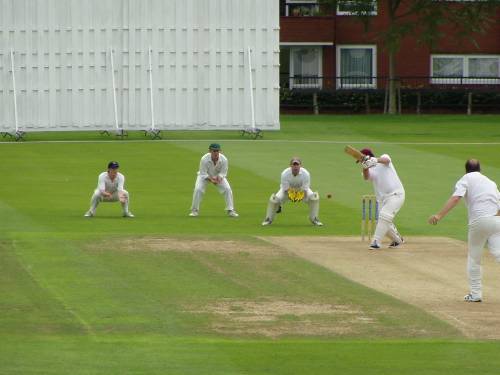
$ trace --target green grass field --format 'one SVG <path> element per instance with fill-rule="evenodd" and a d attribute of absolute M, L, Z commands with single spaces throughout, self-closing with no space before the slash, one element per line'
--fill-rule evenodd
<path fill-rule="evenodd" d="M 464 173 L 464 161 L 472 156 L 481 160 L 483 173 L 499 183 L 500 116 L 282 116 L 282 131 L 265 133 L 263 140 L 249 140 L 234 132 L 164 132 L 164 142 L 146 140 L 141 133 L 131 133 L 125 142 L 93 133 L 29 133 L 26 142 L 0 143 L 0 374 L 434 374 L 498 374 L 500 342 L 468 340 L 452 326 L 412 306 L 352 282 L 332 272 L 290 254 L 270 249 L 256 236 L 359 235 L 361 194 L 371 193 L 371 186 L 363 181 L 359 167 L 342 151 L 345 144 L 372 147 L 376 154 L 389 153 L 404 184 L 407 198 L 396 222 L 403 235 L 446 236 L 462 240 L 466 239 L 466 211 L 462 204 L 435 228 L 426 224 L 426 218 L 439 209 L 451 193 L 455 183 Z M 293 155 L 299 155 L 312 176 L 312 188 L 322 196 L 320 216 L 325 226 L 320 228 L 309 225 L 306 205 L 287 205 L 272 227 L 261 227 L 267 199 L 279 186 L 279 175 Z M 198 219 L 188 217 L 195 175 L 201 155 L 212 141 L 219 141 L 230 161 L 229 180 L 233 188 L 239 219 L 227 218 L 221 196 L 213 189 L 207 190 Z M 125 177 L 135 219 L 122 219 L 118 204 L 101 204 L 94 219 L 83 218 L 98 176 L 109 160 L 118 160 Z M 272 307 L 276 300 L 290 306 L 345 306 L 373 322 L 365 325 L 353 320 L 350 314 L 281 312 L 266 320 L 250 320 L 242 306 Z M 177 244 L 193 242 L 207 244 L 208 249 L 184 252 L 181 247 L 155 252 L 147 242 L 159 238 L 175 238 Z M 247 250 L 223 251 L 227 240 L 261 249 L 256 252 Z"/>

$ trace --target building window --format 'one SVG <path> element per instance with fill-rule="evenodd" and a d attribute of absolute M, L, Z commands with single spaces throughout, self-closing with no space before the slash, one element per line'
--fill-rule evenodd
<path fill-rule="evenodd" d="M 500 55 L 431 55 L 431 83 L 436 84 L 500 84 Z"/>
<path fill-rule="evenodd" d="M 376 46 L 371 46 L 346 45 L 337 47 L 337 88 L 357 88 L 361 89 L 366 88 L 376 88 Z"/>
<path fill-rule="evenodd" d="M 286 0 L 286 16 L 313 16 L 318 15 L 319 11 L 319 5 L 317 0 Z"/>
<path fill-rule="evenodd" d="M 322 87 L 322 51 L 321 47 L 299 47 L 290 49 L 290 88 L 292 89 L 296 88 L 317 89 Z"/>
<path fill-rule="evenodd" d="M 359 12 L 364 15 L 377 15 L 377 0 L 339 0 L 337 3 L 337 15 L 355 15 Z"/>

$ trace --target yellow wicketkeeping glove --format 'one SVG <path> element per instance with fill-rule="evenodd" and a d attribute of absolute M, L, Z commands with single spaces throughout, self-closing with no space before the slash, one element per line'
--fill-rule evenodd
<path fill-rule="evenodd" d="M 288 191 L 288 198 L 293 202 L 298 202 L 302 201 L 305 195 L 304 191 L 300 190 L 296 190 L 291 188 Z"/>

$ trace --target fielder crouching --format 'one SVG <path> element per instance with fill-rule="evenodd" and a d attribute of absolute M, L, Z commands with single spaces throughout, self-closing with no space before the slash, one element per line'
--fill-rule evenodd
<path fill-rule="evenodd" d="M 360 151 L 365 155 L 362 163 L 364 179 L 372 181 L 375 195 L 379 205 L 379 214 L 377 224 L 370 248 L 371 250 L 381 249 L 382 239 L 387 235 L 392 241 L 389 247 L 395 248 L 401 245 L 404 241 L 393 222 L 396 215 L 404 204 L 405 198 L 405 191 L 401 181 L 388 154 L 384 154 L 379 157 L 375 157 L 371 149 L 367 148 Z"/>
<path fill-rule="evenodd" d="M 310 190 L 310 174 L 302 165 L 300 158 L 295 157 L 290 160 L 290 167 L 285 169 L 281 175 L 281 182 L 279 191 L 270 197 L 267 208 L 266 217 L 262 223 L 263 227 L 269 225 L 273 222 L 277 212 L 281 211 L 281 205 L 288 201 L 297 202 L 303 201 L 309 205 L 309 218 L 312 224 L 316 226 L 320 226 L 324 225 L 318 220 L 319 212 L 319 194 Z"/>
<path fill-rule="evenodd" d="M 231 187 L 227 179 L 228 169 L 228 160 L 226 156 L 222 154 L 220 144 L 216 143 L 209 144 L 209 152 L 203 155 L 200 162 L 194 189 L 191 208 L 189 215 L 191 217 L 197 217 L 199 214 L 200 206 L 207 184 L 213 184 L 224 198 L 225 202 L 225 209 L 229 217 L 237 218 L 240 215 L 234 210 L 233 193 Z"/>
<path fill-rule="evenodd" d="M 100 174 L 98 178 L 98 184 L 91 198 L 91 208 L 85 213 L 84 217 L 91 217 L 95 216 L 96 208 L 100 202 L 117 202 L 119 201 L 122 207 L 123 217 L 135 217 L 129 210 L 129 193 L 124 188 L 125 176 L 118 172 L 119 167 L 119 163 L 115 161 L 109 162 L 107 171 Z"/>

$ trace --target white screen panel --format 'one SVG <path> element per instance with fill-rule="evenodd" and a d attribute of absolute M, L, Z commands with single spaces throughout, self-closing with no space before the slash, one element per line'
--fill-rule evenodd
<path fill-rule="evenodd" d="M 22 131 L 51 130 L 108 130 L 114 128 L 114 117 L 110 54 L 113 48 L 119 126 L 129 130 L 144 129 L 151 127 L 151 112 L 148 49 L 152 48 L 152 65 L 155 126 L 160 129 L 239 129 L 251 125 L 248 58 L 246 49 L 251 48 L 252 54 L 256 126 L 263 129 L 279 129 L 279 0 L 0 0 L 0 101 L 3 109 L 0 114 L 0 131 L 11 131 L 14 127 L 13 93 L 10 51 L 14 51 L 19 127 Z"/>

